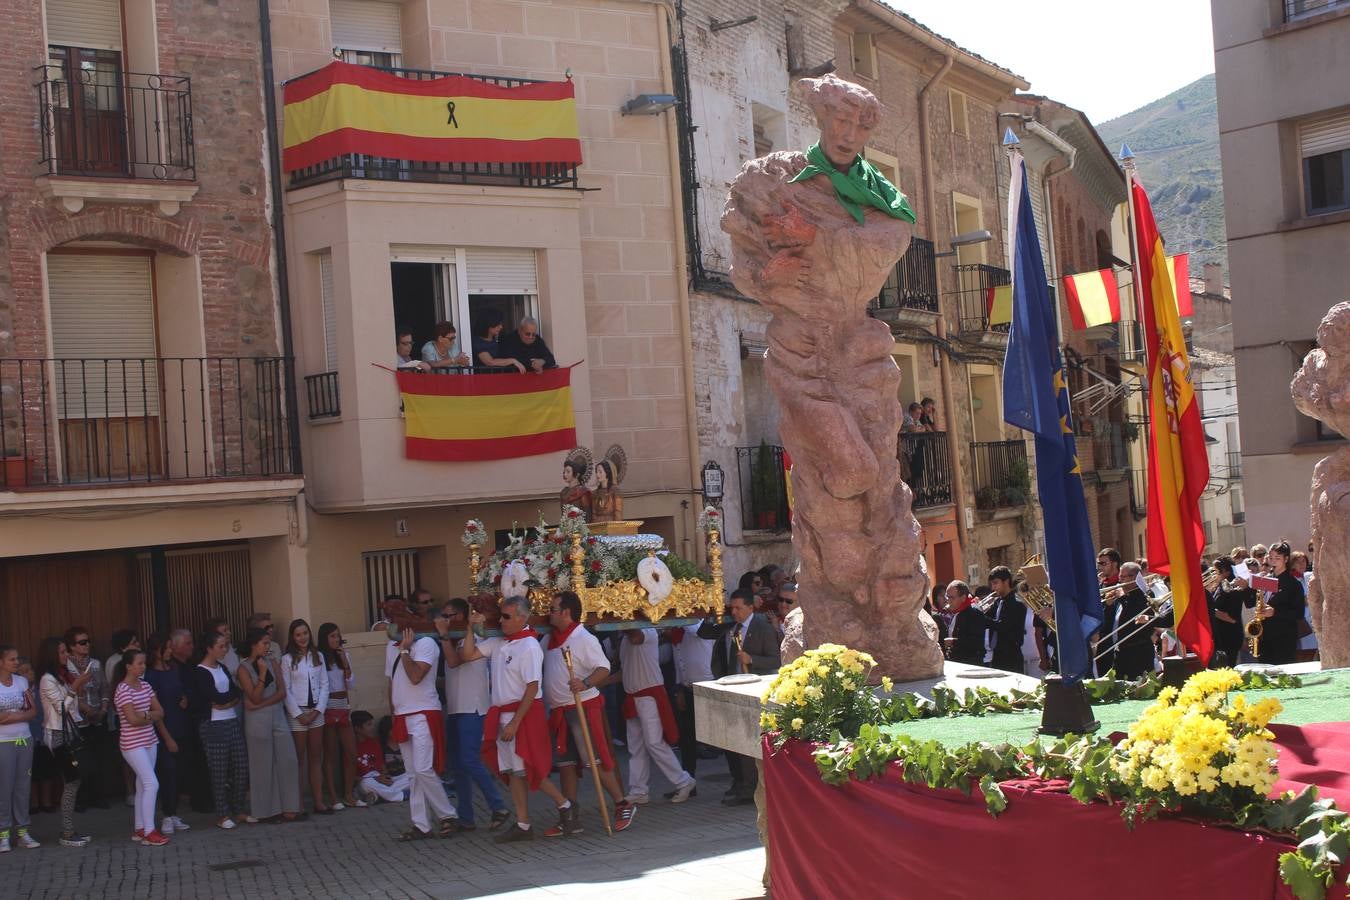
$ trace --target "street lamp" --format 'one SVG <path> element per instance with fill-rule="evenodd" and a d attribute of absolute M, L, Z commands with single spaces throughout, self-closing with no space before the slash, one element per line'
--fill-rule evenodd
<path fill-rule="evenodd" d="M 993 239 L 990 230 L 982 229 L 956 235 L 950 239 L 949 243 L 952 249 L 946 252 L 933 254 L 935 259 L 956 256 L 958 247 L 985 243 Z"/>

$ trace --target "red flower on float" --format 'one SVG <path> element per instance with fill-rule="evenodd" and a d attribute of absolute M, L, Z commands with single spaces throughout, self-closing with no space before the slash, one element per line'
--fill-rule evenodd
<path fill-rule="evenodd" d="M 602 568 L 602 563 L 598 560 L 594 560 L 591 564 L 591 568 L 593 572 L 600 572 Z"/>

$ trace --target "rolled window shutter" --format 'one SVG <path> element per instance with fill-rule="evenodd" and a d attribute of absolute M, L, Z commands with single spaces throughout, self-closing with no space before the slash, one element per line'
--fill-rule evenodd
<path fill-rule="evenodd" d="M 47 259 L 53 356 L 71 362 L 53 364 L 59 415 L 63 418 L 98 418 L 108 416 L 158 415 L 158 376 L 150 257 L 143 256 L 52 254 Z"/>
<path fill-rule="evenodd" d="M 1350 148 L 1350 111 L 1344 111 L 1331 115 L 1307 120 L 1301 123 L 1299 128 L 1301 156 L 1307 158 Z"/>
<path fill-rule="evenodd" d="M 325 361 L 325 372 L 337 372 L 338 364 L 336 315 L 335 310 L 333 270 L 331 252 L 325 252 L 320 257 L 321 292 Z"/>
<path fill-rule="evenodd" d="M 100 50 L 122 50 L 121 9 L 119 0 L 46 0 L 47 38 L 49 44 Z"/>
<path fill-rule="evenodd" d="M 401 53 L 401 8 L 398 3 L 379 0 L 329 0 L 333 41 L 336 48 L 343 50 L 357 50 L 373 52 Z"/>
<path fill-rule="evenodd" d="M 471 248 L 466 250 L 468 294 L 531 295 L 538 293 L 538 284 L 535 253 L 532 249 L 508 248 Z"/>

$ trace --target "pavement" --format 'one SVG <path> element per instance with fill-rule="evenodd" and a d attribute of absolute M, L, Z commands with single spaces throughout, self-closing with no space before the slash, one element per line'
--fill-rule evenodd
<path fill-rule="evenodd" d="M 678 806 L 661 798 L 670 787 L 654 772 L 651 803 L 641 808 L 629 829 L 611 838 L 605 834 L 589 778 L 580 784 L 584 835 L 497 846 L 484 826 L 489 814 L 478 799 L 478 831 L 443 840 L 398 843 L 393 838 L 410 824 L 406 802 L 349 810 L 295 824 L 242 826 L 229 832 L 213 827 L 213 817 L 181 811 L 192 830 L 172 835 L 170 845 L 154 849 L 131 843 L 132 810 L 116 802 L 110 810 L 89 810 L 76 816 L 77 828 L 94 838 L 85 849 L 63 848 L 58 843 L 59 814 L 34 816 L 32 831 L 43 848 L 0 855 L 0 897 L 24 897 L 32 900 L 98 898 L 217 900 L 222 897 L 385 898 L 557 897 L 698 898 L 702 900 L 734 900 L 760 896 L 764 854 L 756 835 L 754 806 L 725 807 L 719 802 L 730 781 L 723 758 L 699 761 L 699 795 Z M 551 801 L 534 793 L 530 812 L 537 831 L 557 820 Z"/>

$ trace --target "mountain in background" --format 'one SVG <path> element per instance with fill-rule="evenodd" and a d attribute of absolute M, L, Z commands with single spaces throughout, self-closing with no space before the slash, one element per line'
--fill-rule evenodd
<path fill-rule="evenodd" d="M 1204 263 L 1219 262 L 1228 271 L 1216 99 L 1215 78 L 1212 73 L 1137 110 L 1097 126 L 1100 135 L 1114 154 L 1126 142 L 1134 152 L 1140 179 L 1148 191 L 1158 225 L 1166 243 L 1168 253 L 1190 252 L 1192 273 L 1199 277 Z"/>

